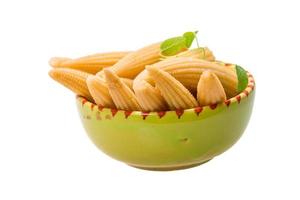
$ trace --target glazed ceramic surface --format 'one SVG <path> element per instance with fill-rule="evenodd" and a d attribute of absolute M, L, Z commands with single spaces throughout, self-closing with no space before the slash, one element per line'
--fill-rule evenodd
<path fill-rule="evenodd" d="M 170 170 L 191 167 L 205 162 L 222 153 L 232 146 L 241 136 L 247 125 L 251 115 L 255 95 L 254 86 L 254 81 L 252 75 L 248 74 L 248 86 L 242 93 L 220 104 L 184 110 L 161 112 L 154 112 L 146 113 L 138 111 L 131 112 L 113 109 L 101 108 L 81 97 L 77 97 L 77 105 L 83 125 L 88 135 L 97 147 L 110 156 L 129 165 L 146 169 L 159 170 Z"/>

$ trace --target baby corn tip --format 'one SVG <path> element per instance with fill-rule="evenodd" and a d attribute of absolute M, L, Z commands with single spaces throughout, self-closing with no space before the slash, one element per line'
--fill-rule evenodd
<path fill-rule="evenodd" d="M 49 76 L 54 79 L 55 75 L 55 70 L 53 69 L 51 69 L 48 73 Z"/>
<path fill-rule="evenodd" d="M 211 79 L 215 79 L 215 77 L 213 73 L 209 70 L 205 70 L 202 74 L 201 76 L 204 78 Z"/>
<path fill-rule="evenodd" d="M 112 80 L 118 79 L 118 78 L 112 70 L 108 69 L 103 69 L 103 72 L 106 78 L 109 79 L 114 79 Z"/>
<path fill-rule="evenodd" d="M 94 75 L 89 75 L 86 80 L 87 84 L 92 83 L 92 82 L 94 79 Z"/>
<path fill-rule="evenodd" d="M 64 57 L 54 57 L 50 59 L 48 63 L 49 63 L 50 66 L 55 67 L 60 67 L 62 62 L 69 60 L 70 60 L 70 58 Z"/>
<path fill-rule="evenodd" d="M 105 75 L 105 80 L 106 80 L 108 85 L 112 87 L 120 87 L 122 85 L 121 80 L 111 69 L 103 69 L 104 77 Z"/>
<path fill-rule="evenodd" d="M 147 65 L 149 66 L 146 66 L 146 70 L 151 74 L 155 74 L 159 73 L 159 69 L 156 67 L 151 65 Z"/>

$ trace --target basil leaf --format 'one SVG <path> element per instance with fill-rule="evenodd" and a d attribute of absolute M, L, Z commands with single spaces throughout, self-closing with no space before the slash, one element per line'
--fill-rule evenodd
<path fill-rule="evenodd" d="M 185 39 L 185 43 L 187 48 L 189 48 L 192 44 L 196 36 L 196 32 L 187 32 L 183 34 L 183 36 Z"/>
<path fill-rule="evenodd" d="M 241 66 L 237 65 L 236 66 L 236 72 L 238 80 L 237 91 L 240 92 L 241 92 L 247 87 L 248 83 L 248 78 L 247 73 Z"/>
<path fill-rule="evenodd" d="M 162 43 L 160 47 L 161 51 L 161 54 L 167 56 L 171 56 L 175 55 L 179 52 L 187 48 L 186 43 L 186 39 L 184 37 L 180 36 L 178 37 L 176 37 L 168 39 L 163 42 Z"/>

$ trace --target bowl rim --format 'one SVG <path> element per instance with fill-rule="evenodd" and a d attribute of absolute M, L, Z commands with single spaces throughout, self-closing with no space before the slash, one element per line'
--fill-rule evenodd
<path fill-rule="evenodd" d="M 121 112 L 124 112 L 124 115 L 126 119 L 130 116 L 133 115 L 142 116 L 144 120 L 145 120 L 147 116 L 152 115 L 158 115 L 160 119 L 170 113 L 174 114 L 174 111 L 178 118 L 179 120 L 183 114 L 186 113 L 194 113 L 199 116 L 200 113 L 204 110 L 209 110 L 213 111 L 214 110 L 218 107 L 218 108 L 223 107 L 229 107 L 232 105 L 236 104 L 240 104 L 240 102 L 246 99 L 253 91 L 255 87 L 255 82 L 253 76 L 253 75 L 248 72 L 247 71 L 248 80 L 248 84 L 246 88 L 241 92 L 235 96 L 220 103 L 210 105 L 206 106 L 199 106 L 192 108 L 186 109 L 182 109 L 163 111 L 153 111 L 149 112 L 141 111 L 133 111 L 123 110 L 115 108 L 106 108 L 102 106 L 97 105 L 94 103 L 88 100 L 84 97 L 79 95 L 76 96 L 76 102 L 77 100 L 80 104 L 81 102 L 82 107 L 87 106 L 92 112 L 96 107 L 100 112 L 104 111 L 108 111 L 111 112 L 113 118 L 117 113 Z"/>

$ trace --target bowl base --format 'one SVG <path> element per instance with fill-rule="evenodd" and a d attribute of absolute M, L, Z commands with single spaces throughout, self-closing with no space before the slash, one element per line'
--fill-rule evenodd
<path fill-rule="evenodd" d="M 207 160 L 203 162 L 195 163 L 191 164 L 181 165 L 166 167 L 153 167 L 141 166 L 130 164 L 128 164 L 129 166 L 140 169 L 144 170 L 157 171 L 166 171 L 181 170 L 190 168 L 198 166 L 203 164 L 211 160 L 210 158 L 209 160 Z"/>

